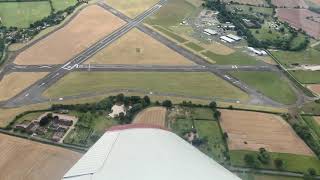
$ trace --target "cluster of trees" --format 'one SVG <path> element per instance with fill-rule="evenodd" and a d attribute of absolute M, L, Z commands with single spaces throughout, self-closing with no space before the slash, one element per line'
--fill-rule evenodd
<path fill-rule="evenodd" d="M 48 113 L 48 114 L 40 119 L 39 124 L 41 126 L 45 126 L 49 124 L 54 118 L 52 113 Z"/>
<path fill-rule="evenodd" d="M 219 111 L 218 111 L 217 107 L 217 103 L 214 101 L 213 101 L 209 103 L 209 108 L 212 109 L 213 113 L 213 117 L 217 120 L 219 120 L 221 116 L 221 112 Z"/>
<path fill-rule="evenodd" d="M 320 146 L 318 142 L 314 138 L 312 135 L 311 131 L 310 131 L 309 127 L 308 127 L 304 125 L 298 124 L 297 123 L 292 126 L 295 131 L 308 145 L 315 153 L 319 158 L 320 156 Z"/>
<path fill-rule="evenodd" d="M 263 19 L 260 19 L 250 15 L 246 15 L 229 12 L 226 7 L 226 4 L 218 0 L 215 1 L 207 0 L 206 1 L 203 5 L 209 9 L 220 11 L 219 12 L 218 18 L 220 22 L 230 22 L 234 24 L 236 28 L 235 29 L 237 33 L 237 35 L 246 37 L 249 46 L 250 46 L 258 48 L 263 48 L 274 47 L 283 50 L 298 51 L 304 49 L 309 43 L 309 41 L 307 37 L 306 37 L 305 41 L 302 42 L 298 45 L 294 47 L 291 47 L 291 43 L 296 36 L 297 38 L 297 31 L 292 28 L 288 28 L 292 34 L 290 38 L 286 39 L 283 38 L 274 40 L 260 40 L 255 37 L 250 30 L 250 29 L 247 28 L 242 19 L 249 19 L 256 24 L 261 23 L 263 23 Z M 257 26 L 258 29 L 262 26 Z"/>
<path fill-rule="evenodd" d="M 271 160 L 271 158 L 269 152 L 264 148 L 260 148 L 258 154 L 245 154 L 244 159 L 245 162 L 248 166 L 257 168 L 258 166 L 259 168 L 260 164 L 266 165 L 270 164 Z M 275 166 L 280 169 L 283 167 L 283 161 L 280 159 L 275 159 L 274 162 Z"/>
<path fill-rule="evenodd" d="M 127 124 L 131 122 L 135 114 L 145 108 L 151 105 L 152 102 L 148 96 L 141 97 L 139 96 L 126 96 L 123 94 L 119 94 L 115 96 L 110 96 L 96 103 L 74 104 L 67 105 L 63 104 L 56 104 L 52 105 L 51 109 L 54 111 L 65 110 L 71 110 L 80 112 L 84 113 L 89 112 L 110 111 L 111 111 L 112 106 L 115 104 L 123 104 L 129 110 L 125 113 L 127 114 L 121 113 L 117 119 L 118 119 L 120 124 Z M 165 107 L 170 108 L 173 106 L 172 102 L 169 100 L 164 100 L 161 104 L 158 100 L 153 104 L 161 106 L 160 105 Z"/>

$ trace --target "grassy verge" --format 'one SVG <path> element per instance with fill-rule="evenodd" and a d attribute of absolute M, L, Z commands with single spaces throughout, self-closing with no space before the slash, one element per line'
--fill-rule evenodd
<path fill-rule="evenodd" d="M 199 51 L 206 50 L 204 48 L 192 42 L 189 42 L 184 45 L 195 51 Z"/>
<path fill-rule="evenodd" d="M 57 97 L 75 95 L 83 93 L 93 93 L 113 90 L 126 89 L 141 90 L 149 92 L 170 93 L 178 94 L 188 96 L 214 97 L 236 99 L 246 100 L 249 97 L 244 92 L 213 75 L 209 73 L 166 73 L 154 72 L 150 73 L 146 72 L 92 72 L 74 72 L 76 73 L 71 73 L 59 81 L 46 91 L 44 95 L 48 97 Z"/>
<path fill-rule="evenodd" d="M 217 64 L 226 65 L 230 64 L 237 65 L 257 65 L 259 62 L 252 57 L 246 54 L 242 53 L 238 51 L 233 53 L 229 55 L 222 55 L 216 54 L 210 51 L 206 51 L 206 52 L 201 53 L 205 56 L 216 62 Z"/>
<path fill-rule="evenodd" d="M 286 80 L 282 79 L 279 75 L 272 72 L 232 72 L 231 75 L 232 75 L 251 86 L 258 90 L 258 91 L 274 100 L 285 104 L 290 104 L 294 103 L 297 99 L 297 98 L 294 92 Z"/>
<path fill-rule="evenodd" d="M 296 172 L 300 172 L 304 173 L 307 172 L 308 168 L 314 168 L 319 174 L 320 170 L 320 161 L 316 157 L 299 155 L 282 153 L 269 153 L 272 161 L 267 165 L 259 164 L 258 168 L 265 169 L 273 169 L 277 170 L 273 162 L 273 160 L 278 158 L 282 160 L 283 160 L 284 163 L 283 170 L 288 171 Z M 234 166 L 247 167 L 247 166 L 244 160 L 244 156 L 247 154 L 251 154 L 255 156 L 257 156 L 258 152 L 239 150 L 233 150 L 229 152 L 230 154 L 231 164 Z"/>
<path fill-rule="evenodd" d="M 168 36 L 172 38 L 180 43 L 184 43 L 188 41 L 187 40 L 166 29 L 159 26 L 154 26 L 154 28 Z"/>

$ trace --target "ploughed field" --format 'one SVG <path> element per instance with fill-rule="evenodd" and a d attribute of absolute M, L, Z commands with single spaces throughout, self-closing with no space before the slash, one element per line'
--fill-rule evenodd
<path fill-rule="evenodd" d="M 162 107 L 150 107 L 152 108 L 148 108 L 142 111 L 134 118 L 133 123 L 134 124 L 148 124 L 164 127 L 166 126 L 166 112 L 167 112 L 166 108 Z"/>
<path fill-rule="evenodd" d="M 228 136 L 227 143 L 230 150 L 246 150 L 257 151 L 262 147 L 271 152 L 275 152 L 296 154 L 314 156 L 314 154 L 306 144 L 296 135 L 294 131 L 288 123 L 279 116 L 271 114 L 253 112 L 230 110 L 221 110 L 222 115 L 221 118 L 221 125 L 224 132 L 227 132 Z"/>
<path fill-rule="evenodd" d="M 299 9 L 293 8 L 291 9 L 287 8 L 280 8 L 276 10 L 276 14 L 279 19 L 279 20 L 284 21 L 288 23 L 293 27 L 297 29 L 301 29 L 307 33 L 309 35 L 315 38 L 320 38 L 320 15 L 309 10 L 305 9 Z"/>
<path fill-rule="evenodd" d="M 91 5 L 79 12 L 79 14 L 70 22 L 62 28 L 58 30 L 44 39 L 38 42 L 34 45 L 19 54 L 16 58 L 14 62 L 17 64 L 29 65 L 46 64 L 60 64 L 65 62 L 89 47 L 99 40 L 106 36 L 124 24 L 124 22 L 109 12 L 100 7 L 95 5 Z"/>
<path fill-rule="evenodd" d="M 5 135 L 0 134 L 0 147 L 2 150 L 0 156 L 0 167 L 1 171 L 0 175 L 0 179 L 5 180 L 16 180 L 20 179 L 27 180 L 57 180 L 61 179 L 66 172 L 81 158 L 81 154 L 73 151 L 64 149 L 59 147 L 47 145 L 23 139 Z"/>

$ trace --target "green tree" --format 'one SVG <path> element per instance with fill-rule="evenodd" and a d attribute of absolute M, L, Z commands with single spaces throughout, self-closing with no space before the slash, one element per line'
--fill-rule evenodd
<path fill-rule="evenodd" d="M 170 100 L 166 100 L 162 102 L 162 106 L 169 108 L 173 107 L 172 106 L 172 102 Z"/>
<path fill-rule="evenodd" d="M 245 154 L 244 159 L 245 163 L 250 166 L 256 166 L 256 163 L 255 156 L 251 154 Z"/>
<path fill-rule="evenodd" d="M 283 164 L 284 164 L 282 159 L 277 158 L 277 159 L 274 160 L 275 167 L 278 169 L 282 169 L 283 168 Z"/>

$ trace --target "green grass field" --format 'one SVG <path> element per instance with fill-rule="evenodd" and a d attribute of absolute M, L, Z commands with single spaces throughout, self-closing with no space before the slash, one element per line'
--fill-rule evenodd
<path fill-rule="evenodd" d="M 180 136 L 182 137 L 184 134 L 186 132 L 191 130 L 193 126 L 193 123 L 191 119 L 179 119 L 179 118 L 174 121 L 170 122 L 170 127 L 172 130 L 174 132 Z"/>
<path fill-rule="evenodd" d="M 217 121 L 209 120 L 210 121 L 202 120 L 197 120 L 199 121 L 194 121 L 195 127 L 200 138 L 202 138 L 207 137 L 208 141 L 208 143 L 200 146 L 199 149 L 207 155 L 212 158 L 219 162 L 223 162 L 225 161 L 224 152 L 226 152 L 226 149 L 224 141 Z"/>
<path fill-rule="evenodd" d="M 77 0 L 51 0 L 52 2 L 53 7 L 55 11 L 64 10 L 69 7 L 75 5 L 77 2 Z"/>
<path fill-rule="evenodd" d="M 271 159 L 273 160 L 277 158 L 283 159 L 284 163 L 283 170 L 297 172 L 307 172 L 308 168 L 312 168 L 316 169 L 317 173 L 320 173 L 320 161 L 316 157 L 299 155 L 290 154 L 282 153 L 270 153 Z M 250 154 L 257 155 L 258 152 L 249 151 L 237 150 L 233 150 L 228 153 L 230 153 L 231 163 L 232 165 L 237 166 L 245 167 L 247 166 L 244 160 L 245 153 L 246 154 Z M 259 164 L 259 168 L 266 169 L 276 169 L 276 168 L 271 160 L 268 165 L 264 165 L 260 163 Z"/>
<path fill-rule="evenodd" d="M 315 84 L 320 83 L 320 71 L 307 71 L 297 70 L 293 70 L 295 71 L 290 71 L 293 76 L 298 79 L 301 83 L 306 84 Z"/>
<path fill-rule="evenodd" d="M 210 73 L 188 73 L 146 72 L 77 72 L 69 74 L 55 84 L 44 93 L 45 96 L 50 97 L 58 97 L 81 94 L 82 93 L 93 93 L 113 90 L 124 89 L 144 90 L 148 92 L 171 93 L 189 96 L 214 97 L 237 99 L 245 100 L 248 98 L 247 94 L 216 76 Z"/>
<path fill-rule="evenodd" d="M 316 114 L 320 115 L 320 105 L 319 103 L 312 102 L 304 104 L 302 108 L 300 109 L 304 112 L 307 113 Z"/>
<path fill-rule="evenodd" d="M 282 50 L 275 51 L 271 51 L 271 52 L 284 66 L 288 67 L 292 64 L 296 63 L 303 64 L 320 64 L 320 51 L 316 50 L 313 48 L 307 48 L 306 50 L 300 51 L 280 51 Z"/>
<path fill-rule="evenodd" d="M 191 15 L 197 8 L 190 3 L 184 0 L 171 0 L 154 15 L 148 18 L 145 22 L 148 24 L 153 25 L 157 25 L 168 28 L 171 26 L 175 26 L 179 24 L 183 21 L 183 19 Z"/>
<path fill-rule="evenodd" d="M 273 41 L 279 39 L 288 39 L 292 36 L 291 35 L 288 31 L 288 29 L 287 29 L 282 33 L 269 26 L 269 23 L 272 23 L 270 22 L 265 22 L 260 29 L 251 29 L 252 34 L 258 39 L 261 40 L 268 40 Z"/>
<path fill-rule="evenodd" d="M 0 6 L 0 16 L 2 20 L 2 24 L 5 26 L 10 27 L 12 26 L 17 27 L 23 27 L 21 28 L 30 27 L 28 26 L 38 20 L 40 20 L 45 17 L 49 15 L 51 11 L 50 5 L 48 1 L 40 1 L 38 2 L 17 2 L 1 3 Z"/>
<path fill-rule="evenodd" d="M 213 111 L 209 108 L 191 108 L 191 114 L 192 118 L 194 118 L 196 120 L 214 120 L 213 113 Z"/>
<path fill-rule="evenodd" d="M 287 81 L 283 79 L 277 74 L 273 72 L 233 72 L 230 74 L 237 78 L 258 90 L 258 91 L 276 101 L 286 104 L 293 104 L 297 99 L 295 94 L 291 87 L 289 85 Z"/>
<path fill-rule="evenodd" d="M 272 16 L 272 8 L 260 7 L 251 6 L 245 5 L 241 5 L 229 4 L 231 5 L 227 5 L 227 9 L 230 10 L 237 8 L 242 10 L 242 12 L 238 12 L 239 14 L 243 14 L 256 15 L 257 13 L 262 14 L 269 16 Z M 252 8 L 252 10 L 249 9 Z"/>
<path fill-rule="evenodd" d="M 237 51 L 229 55 L 219 55 L 214 53 L 210 51 L 206 51 L 206 52 L 201 53 L 205 56 L 216 62 L 216 64 L 225 65 L 231 64 L 234 65 L 257 65 L 259 62 L 254 58 L 248 55 L 241 52 Z"/>

